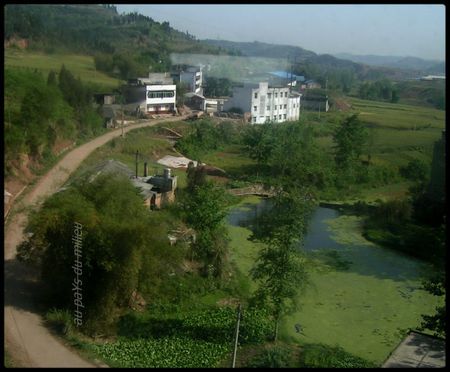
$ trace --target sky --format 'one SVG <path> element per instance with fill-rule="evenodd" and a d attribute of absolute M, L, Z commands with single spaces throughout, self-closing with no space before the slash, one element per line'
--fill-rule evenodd
<path fill-rule="evenodd" d="M 413 4 L 400 4 L 394 5 L 384 4 L 346 4 L 331 4 L 313 5 L 291 4 L 152 4 L 117 5 L 118 12 L 137 12 L 150 17 L 159 22 L 168 21 L 173 28 L 183 32 L 187 31 L 199 39 L 217 39 L 247 42 L 257 41 L 278 44 L 298 46 L 320 54 L 349 53 L 359 55 L 367 55 L 412 56 L 426 59 L 445 60 L 445 6 L 436 4 L 425 5 Z"/>

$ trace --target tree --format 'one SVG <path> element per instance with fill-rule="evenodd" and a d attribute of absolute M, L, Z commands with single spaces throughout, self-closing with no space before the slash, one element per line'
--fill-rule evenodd
<path fill-rule="evenodd" d="M 269 123 L 268 124 L 248 126 L 243 134 L 243 142 L 250 157 L 251 158 L 257 161 L 259 165 L 266 164 L 271 155 L 274 146 L 274 142 L 272 136 L 274 129 L 273 124 Z"/>
<path fill-rule="evenodd" d="M 191 167 L 190 174 L 188 177 L 188 192 L 182 200 L 182 208 L 185 220 L 197 233 L 196 241 L 193 247 L 195 256 L 203 262 L 203 275 L 209 275 L 220 276 L 223 271 L 223 265 L 227 250 L 227 235 L 226 230 L 223 226 L 223 220 L 227 213 L 226 208 L 227 203 L 223 187 L 206 180 L 204 172 L 201 168 L 197 169 Z"/>
<path fill-rule="evenodd" d="M 269 181 L 283 182 L 284 190 L 288 191 L 290 186 L 299 183 L 303 185 L 307 185 L 322 188 L 330 181 L 330 168 L 324 152 L 320 150 L 315 141 L 313 128 L 306 126 L 298 122 L 275 127 L 270 139 L 272 146 L 267 163 L 270 165 L 273 178 Z"/>
<path fill-rule="evenodd" d="M 33 234 L 19 249 L 18 258 L 33 262 L 40 266 L 43 280 L 46 286 L 47 299 L 50 306 L 67 309 L 72 307 L 74 303 L 73 291 L 75 251 L 73 239 L 75 224 L 82 226 L 82 245 L 79 251 L 82 270 L 80 278 L 82 282 L 83 327 L 92 332 L 107 329 L 115 320 L 119 310 L 127 307 L 132 293 L 137 287 L 143 249 L 153 249 L 148 245 L 146 237 L 148 218 L 148 213 L 137 190 L 126 178 L 119 175 L 100 175 L 93 182 L 82 181 L 69 189 L 56 194 L 45 202 L 43 208 L 32 217 L 29 229 Z"/>
<path fill-rule="evenodd" d="M 427 183 L 429 178 L 430 168 L 427 163 L 418 159 L 410 160 L 406 166 L 400 168 L 400 174 L 405 178 L 412 181 L 417 182 L 422 182 Z"/>
<path fill-rule="evenodd" d="M 48 73 L 47 85 L 52 86 L 57 86 L 57 84 L 56 73 L 52 70 Z"/>
<path fill-rule="evenodd" d="M 335 130 L 333 134 L 333 140 L 335 144 L 334 149 L 335 162 L 340 169 L 347 169 L 351 167 L 355 161 L 357 161 L 362 153 L 367 137 L 367 133 L 365 127 L 359 119 L 357 114 L 353 114 L 342 121 Z"/>
<path fill-rule="evenodd" d="M 278 335 L 278 329 L 279 321 L 282 315 L 298 307 L 298 296 L 305 287 L 307 282 L 307 274 L 305 268 L 305 262 L 299 250 L 303 242 L 303 238 L 306 232 L 307 221 L 312 209 L 312 202 L 306 197 L 306 190 L 292 190 L 289 194 L 279 190 L 271 207 L 256 219 L 256 226 L 251 238 L 266 244 L 259 252 L 255 264 L 251 270 L 252 278 L 260 283 L 253 299 L 254 303 L 269 307 L 274 317 L 275 323 L 274 338 L 276 342 Z"/>
<path fill-rule="evenodd" d="M 422 319 L 423 319 L 420 330 L 428 329 L 433 331 L 437 336 L 446 337 L 446 313 L 445 294 L 446 296 L 445 265 L 446 260 L 445 255 L 446 247 L 445 225 L 442 225 L 439 229 L 437 235 L 438 237 L 435 257 L 433 261 L 434 266 L 433 268 L 434 274 L 423 282 L 423 288 L 430 293 L 435 296 L 441 297 L 444 300 L 442 305 L 437 306 L 435 309 L 435 314 L 431 315 L 422 315 Z"/>

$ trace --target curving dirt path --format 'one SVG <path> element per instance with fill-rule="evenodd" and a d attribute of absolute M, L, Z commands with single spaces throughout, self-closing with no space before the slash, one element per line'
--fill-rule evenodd
<path fill-rule="evenodd" d="M 72 172 L 76 170 L 83 160 L 89 156 L 92 152 L 112 139 L 121 135 L 123 129 L 118 129 L 107 133 L 71 151 L 52 168 L 23 198 L 19 204 L 14 206 L 16 213 L 12 214 L 5 228 L 5 243 L 4 258 L 5 269 L 4 276 L 5 282 L 4 286 L 5 300 L 4 307 L 5 345 L 14 362 L 23 367 L 103 367 L 101 363 L 94 364 L 83 359 L 77 353 L 66 346 L 44 326 L 40 311 L 34 299 L 39 295 L 39 285 L 36 279 L 36 274 L 33 270 L 16 260 L 16 248 L 24 239 L 24 228 L 27 222 L 27 211 L 22 208 L 36 208 L 49 196 L 58 190 L 69 177 Z M 179 116 L 137 124 L 124 128 L 124 132 L 165 122 L 184 120 L 187 116 Z"/>

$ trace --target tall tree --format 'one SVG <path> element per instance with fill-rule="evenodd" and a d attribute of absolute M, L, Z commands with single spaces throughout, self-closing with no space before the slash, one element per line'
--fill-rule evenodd
<path fill-rule="evenodd" d="M 203 274 L 208 275 L 220 276 L 223 271 L 223 264 L 226 256 L 227 248 L 227 237 L 226 230 L 223 225 L 223 220 L 227 213 L 226 208 L 227 203 L 224 188 L 210 181 L 205 180 L 205 176 L 204 172 L 200 167 L 196 172 L 195 168 L 191 168 L 188 183 L 188 193 L 183 197 L 182 206 L 186 221 L 197 233 L 196 241 L 193 247 L 195 256 L 203 262 Z"/>
<path fill-rule="evenodd" d="M 277 341 L 279 322 L 282 316 L 298 307 L 298 296 L 307 284 L 307 274 L 304 260 L 299 249 L 303 243 L 303 238 L 306 232 L 307 220 L 311 211 L 312 203 L 305 196 L 305 190 L 292 190 L 289 194 L 280 190 L 274 200 L 272 207 L 267 209 L 262 215 L 257 218 L 252 238 L 263 242 L 265 246 L 260 251 L 251 272 L 252 277 L 259 282 L 259 286 L 254 296 L 253 301 L 258 304 L 268 306 L 272 313 L 275 321 L 274 334 L 274 340 Z"/>
<path fill-rule="evenodd" d="M 358 114 L 354 114 L 343 120 L 333 133 L 333 139 L 335 144 L 334 149 L 335 161 L 338 167 L 343 169 L 347 169 L 352 166 L 355 161 L 357 161 L 362 153 L 367 137 L 367 131 L 363 124 L 358 118 Z"/>

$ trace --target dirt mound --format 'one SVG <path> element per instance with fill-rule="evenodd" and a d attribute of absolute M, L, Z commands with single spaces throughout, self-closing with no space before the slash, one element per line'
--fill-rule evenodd
<path fill-rule="evenodd" d="M 336 98 L 338 99 L 334 99 L 334 105 L 336 110 L 339 111 L 347 111 L 351 109 L 353 107 L 349 103 L 342 99 Z"/>
<path fill-rule="evenodd" d="M 29 45 L 29 43 L 27 39 L 15 37 L 13 37 L 9 39 L 4 41 L 4 48 L 15 47 L 16 47 L 22 50 L 27 49 Z"/>

